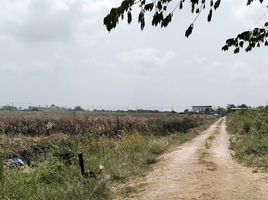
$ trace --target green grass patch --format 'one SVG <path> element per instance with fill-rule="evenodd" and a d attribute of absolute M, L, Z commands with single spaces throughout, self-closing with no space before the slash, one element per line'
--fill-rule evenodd
<path fill-rule="evenodd" d="M 235 112 L 228 115 L 227 120 L 227 124 L 228 130 L 232 135 L 230 141 L 230 148 L 234 151 L 234 155 L 238 160 L 246 165 L 260 168 L 264 171 L 268 172 L 268 107 L 262 109 L 254 111 L 250 110 L 244 110 Z"/>

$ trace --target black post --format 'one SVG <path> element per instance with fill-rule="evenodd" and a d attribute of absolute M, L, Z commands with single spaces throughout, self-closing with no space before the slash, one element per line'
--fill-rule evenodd
<path fill-rule="evenodd" d="M 81 153 L 78 154 L 79 159 L 79 163 L 82 176 L 85 176 L 84 162 L 83 158 L 83 154 Z"/>

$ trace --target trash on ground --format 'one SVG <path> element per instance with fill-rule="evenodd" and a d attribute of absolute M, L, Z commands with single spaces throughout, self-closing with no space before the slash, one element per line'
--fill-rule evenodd
<path fill-rule="evenodd" d="M 7 166 L 10 167 L 17 167 L 22 168 L 26 166 L 24 165 L 26 165 L 22 159 L 18 158 L 11 158 L 13 159 L 8 159 L 6 163 Z"/>

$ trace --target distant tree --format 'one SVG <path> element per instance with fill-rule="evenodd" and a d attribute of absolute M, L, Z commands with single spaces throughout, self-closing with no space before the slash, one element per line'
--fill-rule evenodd
<path fill-rule="evenodd" d="M 173 110 L 171 112 L 172 114 L 176 114 L 177 112 Z"/>
<path fill-rule="evenodd" d="M 215 114 L 216 113 L 220 115 L 225 115 L 226 111 L 226 109 L 221 107 L 219 107 L 215 110 Z"/>
<path fill-rule="evenodd" d="M 237 107 L 239 108 L 247 108 L 249 107 L 245 104 L 241 104 L 241 105 Z"/>
<path fill-rule="evenodd" d="M 74 106 L 76 107 L 72 110 L 77 111 L 84 111 L 83 107 L 82 109 L 81 106 Z"/>
<path fill-rule="evenodd" d="M 226 108 L 229 109 L 237 107 L 233 104 L 228 104 Z"/>
<path fill-rule="evenodd" d="M 28 110 L 34 112 L 42 111 L 40 109 L 40 108 L 32 106 L 30 106 Z"/>
<path fill-rule="evenodd" d="M 206 108 L 204 113 L 207 114 L 211 114 L 211 113 L 213 110 L 209 108 Z"/>
<path fill-rule="evenodd" d="M 189 109 L 185 109 L 184 112 L 185 113 L 189 113 Z"/>
<path fill-rule="evenodd" d="M 229 104 L 228 106 L 227 104 L 227 113 L 233 112 L 233 110 L 232 109 L 237 107 L 233 104 Z"/>
<path fill-rule="evenodd" d="M 262 106 L 259 106 L 255 108 L 258 110 L 262 110 L 266 107 Z"/>
<path fill-rule="evenodd" d="M 17 107 L 8 105 L 4 106 L 0 109 L 0 110 L 7 111 L 16 111 L 17 109 Z"/>
<path fill-rule="evenodd" d="M 180 9 L 180 10 L 184 8 L 186 2 L 190 3 L 191 7 L 191 12 L 196 15 L 196 16 L 185 32 L 185 36 L 188 38 L 191 34 L 194 28 L 194 24 L 201 12 L 205 12 L 207 9 L 207 20 L 209 23 L 212 19 L 213 13 L 220 7 L 221 0 L 191 0 L 187 1 L 183 0 L 123 0 L 120 6 L 112 8 L 104 19 L 104 24 L 109 32 L 116 27 L 119 22 L 120 18 L 124 20 L 126 15 L 127 21 L 130 24 L 132 21 L 132 12 L 134 5 L 139 4 L 135 9 L 139 10 L 138 21 L 140 25 L 141 30 L 143 30 L 145 26 L 145 16 L 146 12 L 153 12 L 151 23 L 154 27 L 160 26 L 163 28 L 167 27 L 170 23 L 172 21 L 174 12 Z M 223 46 L 222 50 L 227 51 L 230 47 L 234 47 L 234 53 L 239 53 L 240 49 L 243 48 L 248 52 L 257 47 L 260 47 L 261 43 L 268 47 L 268 40 L 267 42 L 268 32 L 268 22 L 266 22 L 263 27 L 257 27 L 252 30 L 245 31 L 237 35 L 236 37 L 226 40 L 226 44 Z M 263 0 L 245 0 L 247 6 L 251 5 L 252 2 L 257 1 L 263 4 Z M 169 6 L 172 2 L 176 4 L 173 7 L 170 12 Z"/>

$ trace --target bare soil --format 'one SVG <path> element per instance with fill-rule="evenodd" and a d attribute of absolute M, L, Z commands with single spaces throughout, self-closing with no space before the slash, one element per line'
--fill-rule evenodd
<path fill-rule="evenodd" d="M 226 130 L 225 119 L 222 118 L 208 128 L 208 129 L 192 140 L 176 148 L 172 151 L 161 156 L 159 162 L 154 165 L 148 175 L 132 182 L 129 186 L 136 189 L 130 195 L 129 199 L 154 200 L 211 200 L 215 199 L 220 200 L 268 200 L 268 174 L 257 172 L 252 169 L 244 167 L 237 163 L 232 157 L 229 148 L 229 136 Z"/>

